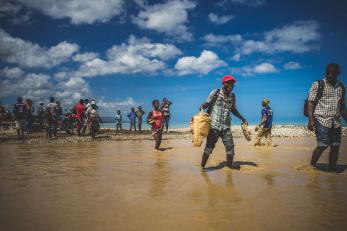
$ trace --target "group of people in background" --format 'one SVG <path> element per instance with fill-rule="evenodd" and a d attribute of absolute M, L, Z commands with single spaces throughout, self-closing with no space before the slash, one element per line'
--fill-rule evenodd
<path fill-rule="evenodd" d="M 146 113 L 142 108 L 142 106 L 138 106 L 137 110 L 136 111 L 134 107 L 132 107 L 130 112 L 126 115 L 129 120 L 130 125 L 129 130 L 132 131 L 132 130 L 137 131 L 137 130 L 141 132 L 142 131 L 143 117 Z M 168 98 L 163 98 L 163 100 L 161 104 L 160 104 L 159 100 L 157 100 L 159 104 L 158 108 L 159 108 L 163 115 L 162 122 L 163 130 L 165 127 L 165 131 L 168 132 L 169 126 L 169 122 L 171 117 L 170 108 L 172 102 L 167 99 Z M 123 118 L 120 110 L 117 110 L 117 112 L 115 116 L 116 130 L 118 132 L 123 130 L 122 127 Z M 154 108 L 153 101 L 152 103 L 152 109 Z"/>
<path fill-rule="evenodd" d="M 66 131 L 67 134 L 73 134 L 73 130 L 74 128 L 78 136 L 82 136 L 86 135 L 87 128 L 90 135 L 94 138 L 100 127 L 102 120 L 98 112 L 98 107 L 96 104 L 95 100 L 81 99 L 68 111 L 65 108 L 65 114 L 59 101 L 56 101 L 54 97 L 50 97 L 48 104 L 40 103 L 36 110 L 36 115 L 34 115 L 35 109 L 33 106 L 33 101 L 27 98 L 24 102 L 22 97 L 18 97 L 13 109 L 15 124 L 18 138 L 24 138 L 24 133 L 31 134 L 33 127 L 33 122 L 36 121 L 36 129 L 41 130 L 45 129 L 47 139 L 51 139 L 53 137 L 57 137 L 57 129 L 60 128 Z M 170 117 L 170 105 L 173 103 L 164 97 L 162 104 L 158 100 L 158 109 L 161 111 L 162 115 L 159 123 L 157 118 L 155 118 L 156 122 L 155 124 L 157 131 L 160 124 L 160 134 L 166 127 L 166 132 L 168 132 Z M 143 116 L 147 113 L 139 106 L 136 111 L 132 106 L 130 113 L 126 114 L 129 120 L 130 126 L 129 130 L 142 131 Z M 123 131 L 122 127 L 123 119 L 121 111 L 117 110 L 115 117 L 116 127 L 116 132 Z M 152 111 L 156 108 L 153 104 L 153 110 L 147 115 L 153 115 Z M 1 105 L 0 111 L 5 111 Z M 1 112 L 1 117 L 5 114 Z M 161 136 L 158 135 L 156 139 Z"/>
<path fill-rule="evenodd" d="M 98 128 L 98 124 L 102 121 L 97 111 L 98 107 L 93 99 L 89 103 L 89 99 L 81 99 L 68 113 L 66 109 L 64 115 L 60 102 L 56 101 L 54 97 L 50 97 L 47 105 L 41 102 L 37 108 L 36 112 L 36 116 L 34 115 L 35 109 L 33 106 L 33 101 L 27 98 L 24 102 L 22 97 L 18 97 L 16 103 L 14 104 L 13 111 L 15 123 L 15 129 L 16 129 L 18 138 L 24 138 L 24 133 L 31 133 L 33 130 L 33 122 L 36 121 L 38 125 L 38 130 L 46 129 L 46 138 L 50 139 L 57 136 L 57 130 L 59 126 L 68 133 L 72 126 L 76 127 L 78 136 L 83 135 L 88 127 L 93 138 Z"/>

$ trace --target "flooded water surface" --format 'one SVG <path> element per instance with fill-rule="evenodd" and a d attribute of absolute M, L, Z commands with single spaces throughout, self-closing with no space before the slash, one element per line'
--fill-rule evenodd
<path fill-rule="evenodd" d="M 218 144 L 208 163 L 207 170 L 202 172 L 199 166 L 203 148 L 192 148 L 189 140 L 165 140 L 162 145 L 165 150 L 159 152 L 152 149 L 153 141 L 102 142 L 74 144 L 20 145 L 0 145 L 0 230 L 316 230 L 345 230 L 347 226 L 347 140 L 343 139 L 339 161 L 338 173 L 330 173 L 325 171 L 329 153 L 324 153 L 321 159 L 320 172 L 307 168 L 315 141 L 311 138 L 274 140 L 279 146 L 271 149 L 255 148 L 249 143 L 236 139 L 236 150 L 235 161 L 242 166 L 240 171 L 224 168 L 225 152 L 222 143 Z"/>

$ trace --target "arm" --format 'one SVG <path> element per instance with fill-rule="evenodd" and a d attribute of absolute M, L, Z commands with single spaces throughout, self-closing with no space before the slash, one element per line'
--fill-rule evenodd
<path fill-rule="evenodd" d="M 342 110 L 342 115 L 345 121 L 347 122 L 347 110 L 345 107 L 343 111 Z"/>
<path fill-rule="evenodd" d="M 264 124 L 265 126 L 265 124 L 267 120 L 267 118 L 265 114 L 263 114 L 262 117 L 261 124 L 260 122 L 259 127 L 262 127 Z"/>
<path fill-rule="evenodd" d="M 151 121 L 152 113 L 153 112 L 149 112 L 146 119 L 147 124 L 149 121 L 150 119 Z"/>
<path fill-rule="evenodd" d="M 231 112 L 242 121 L 242 124 L 244 124 L 248 125 L 248 123 L 246 119 L 240 114 L 236 107 L 236 97 L 234 97 L 234 102 L 231 109 Z"/>
<path fill-rule="evenodd" d="M 308 117 L 309 121 L 308 124 L 308 128 L 310 131 L 314 131 L 314 116 L 313 118 L 314 110 L 314 102 L 312 101 L 308 101 Z"/>
<path fill-rule="evenodd" d="M 307 126 L 310 131 L 314 131 L 314 115 L 313 117 L 314 111 L 314 103 L 316 99 L 318 88 L 318 83 L 316 82 L 314 82 L 311 87 L 308 99 L 308 117 L 309 121 L 308 122 L 308 126 Z"/>
<path fill-rule="evenodd" d="M 206 101 L 207 102 L 205 102 L 202 104 L 201 105 L 199 108 L 199 111 L 208 108 L 216 94 L 216 91 L 218 90 L 214 90 L 212 91 L 211 91 Z"/>

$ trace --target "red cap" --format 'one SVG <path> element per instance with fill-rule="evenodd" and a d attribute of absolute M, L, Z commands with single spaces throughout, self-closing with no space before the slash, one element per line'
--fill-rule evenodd
<path fill-rule="evenodd" d="M 233 81 L 234 83 L 237 82 L 235 78 L 236 77 L 234 77 L 230 75 L 226 75 L 228 76 L 224 76 L 222 80 L 222 83 L 229 81 Z"/>

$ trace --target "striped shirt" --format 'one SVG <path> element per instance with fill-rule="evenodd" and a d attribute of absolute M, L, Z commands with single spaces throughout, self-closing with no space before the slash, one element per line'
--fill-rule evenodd
<path fill-rule="evenodd" d="M 232 107 L 235 102 L 235 98 L 234 94 L 231 93 L 228 97 L 225 97 L 222 89 L 221 89 L 218 96 L 217 100 L 216 100 L 211 112 L 211 128 L 221 131 L 225 129 L 230 128 L 231 124 L 231 116 L 230 112 Z M 213 92 L 212 90 L 207 99 L 207 102 L 210 103 L 212 102 L 214 98 L 217 91 L 217 89 L 213 90 Z"/>
<path fill-rule="evenodd" d="M 335 86 L 327 82 L 324 77 L 324 89 L 322 93 L 322 97 L 318 101 L 313 114 L 314 118 L 318 120 L 319 123 L 326 127 L 331 128 L 333 127 L 336 128 L 340 127 L 340 103 L 343 98 L 343 90 L 338 81 Z M 317 94 L 318 86 L 318 80 L 312 84 L 309 95 L 308 100 L 314 102 Z"/>

